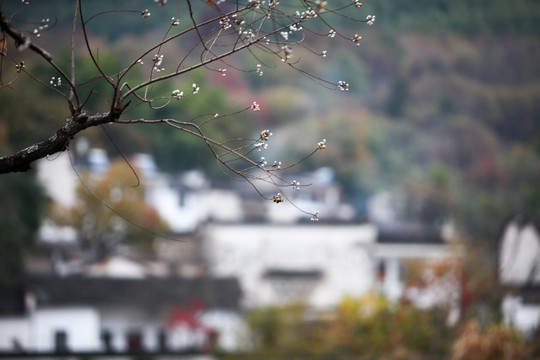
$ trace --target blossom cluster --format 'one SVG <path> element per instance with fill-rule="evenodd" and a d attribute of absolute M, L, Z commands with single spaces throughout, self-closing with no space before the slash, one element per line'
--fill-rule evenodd
<path fill-rule="evenodd" d="M 60 77 L 57 77 L 57 78 L 53 76 L 50 81 L 49 83 L 54 87 L 58 87 L 62 85 L 62 81 Z"/>
<path fill-rule="evenodd" d="M 26 67 L 24 61 L 20 61 L 19 63 L 15 65 L 16 71 L 18 73 L 23 72 Z"/>
<path fill-rule="evenodd" d="M 145 9 L 140 12 L 140 13 L 143 18 L 147 18 L 151 16 L 151 14 L 149 10 L 147 9 Z"/>
<path fill-rule="evenodd" d="M 231 28 L 232 26 L 230 19 L 231 18 L 224 16 L 221 20 L 220 18 L 219 24 L 220 22 L 220 27 L 225 30 Z"/>
<path fill-rule="evenodd" d="M 322 150 L 326 149 L 326 139 L 323 139 L 323 140 L 317 143 L 317 148 L 318 150 Z"/>
<path fill-rule="evenodd" d="M 41 35 L 40 33 L 45 30 L 48 29 L 50 20 L 49 18 L 45 18 L 47 19 L 42 19 L 39 26 L 33 30 L 33 34 L 37 37 L 40 37 Z"/>
<path fill-rule="evenodd" d="M 250 109 L 251 109 L 255 112 L 260 111 L 260 105 L 255 101 L 254 100 L 251 106 L 250 105 Z"/>
<path fill-rule="evenodd" d="M 349 89 L 349 84 L 344 81 L 339 81 L 338 83 L 338 87 L 340 91 L 348 91 Z"/>
<path fill-rule="evenodd" d="M 269 137 L 273 135 L 272 131 L 271 133 L 267 128 L 260 133 L 260 139 L 264 141 L 268 141 Z"/>
<path fill-rule="evenodd" d="M 357 45 L 355 46 L 360 46 L 360 41 L 362 37 L 357 34 L 355 34 L 353 38 L 352 37 L 352 41 Z"/>
<path fill-rule="evenodd" d="M 184 95 L 183 91 L 181 91 L 177 89 L 172 92 L 171 96 L 177 100 L 180 100 L 183 96 Z"/>
<path fill-rule="evenodd" d="M 162 54 L 155 54 L 152 60 L 154 63 L 154 68 L 153 66 L 154 71 L 159 72 L 164 70 L 163 66 L 162 68 L 161 66 L 163 62 L 164 55 Z"/>

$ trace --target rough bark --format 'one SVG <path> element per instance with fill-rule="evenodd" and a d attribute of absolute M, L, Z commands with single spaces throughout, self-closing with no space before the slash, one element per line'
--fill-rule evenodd
<path fill-rule="evenodd" d="M 33 161 L 40 159 L 58 152 L 65 151 L 68 147 L 70 141 L 76 134 L 90 127 L 114 121 L 117 117 L 108 112 L 99 114 L 91 115 L 84 113 L 78 114 L 67 119 L 66 122 L 56 133 L 46 140 L 34 144 L 11 155 L 0 157 L 0 173 L 21 172 L 29 170 Z"/>

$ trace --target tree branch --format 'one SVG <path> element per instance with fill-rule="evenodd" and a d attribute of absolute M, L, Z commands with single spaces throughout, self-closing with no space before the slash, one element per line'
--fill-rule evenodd
<path fill-rule="evenodd" d="M 0 157 L 0 174 L 4 173 L 19 172 L 24 172 L 30 169 L 33 161 L 40 159 L 58 152 L 66 150 L 72 138 L 78 133 L 88 128 L 102 124 L 112 122 L 117 118 L 108 112 L 94 115 L 89 115 L 85 113 L 81 113 L 67 119 L 65 125 L 60 128 L 55 134 L 46 140 L 32 145 L 9 156 Z"/>
<path fill-rule="evenodd" d="M 4 16 L 0 10 L 0 27 L 1 31 L 7 34 L 14 39 L 16 45 L 19 50 L 22 50 L 28 48 L 39 55 L 47 61 L 65 80 L 69 85 L 71 90 L 76 94 L 76 88 L 70 77 L 54 62 L 51 54 L 44 49 L 37 45 L 33 43 L 27 35 L 20 31 L 14 28 Z M 68 99 L 70 107 L 74 107 L 70 99 Z"/>

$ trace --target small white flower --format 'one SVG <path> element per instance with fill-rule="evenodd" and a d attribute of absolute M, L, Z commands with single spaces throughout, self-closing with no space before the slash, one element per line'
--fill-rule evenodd
<path fill-rule="evenodd" d="M 184 95 L 183 91 L 180 91 L 177 89 L 173 91 L 171 95 L 174 98 L 178 100 L 180 100 L 183 96 Z"/>
<path fill-rule="evenodd" d="M 269 131 L 271 130 L 265 129 L 260 134 L 260 139 L 264 141 L 268 141 L 269 137 L 273 135 L 274 134 Z"/>
<path fill-rule="evenodd" d="M 318 150 L 322 150 L 326 149 L 326 139 L 323 139 L 323 140 L 317 143 L 317 148 Z"/>
<path fill-rule="evenodd" d="M 57 78 L 53 76 L 52 78 L 51 76 L 50 85 L 52 85 L 54 87 L 58 87 L 62 85 L 62 81 L 60 77 Z"/>
<path fill-rule="evenodd" d="M 349 89 L 349 84 L 344 81 L 339 81 L 338 83 L 338 87 L 340 91 L 348 91 Z"/>
<path fill-rule="evenodd" d="M 357 45 L 355 46 L 360 46 L 360 40 L 363 38 L 357 34 L 355 34 L 353 38 L 352 37 L 352 41 Z"/>
<path fill-rule="evenodd" d="M 220 23 L 220 27 L 225 30 L 231 28 L 232 26 L 231 22 L 229 17 L 224 17 L 218 22 Z"/>
<path fill-rule="evenodd" d="M 254 112 L 259 111 L 260 111 L 260 105 L 255 101 L 253 101 L 252 105 L 250 107 Z"/>
<path fill-rule="evenodd" d="M 268 144 L 264 142 L 258 142 L 254 144 L 254 146 L 258 151 L 265 150 L 268 148 Z"/>
<path fill-rule="evenodd" d="M 143 18 L 147 18 L 151 16 L 151 14 L 148 9 L 145 9 L 140 12 L 142 13 L 140 13 Z"/>
<path fill-rule="evenodd" d="M 263 71 L 261 69 L 261 64 L 257 64 L 256 68 L 256 72 L 260 75 L 258 76 L 262 76 L 263 75 Z"/>
<path fill-rule="evenodd" d="M 284 202 L 283 201 L 282 194 L 278 193 L 277 194 L 273 196 L 273 202 L 278 203 Z"/>
<path fill-rule="evenodd" d="M 20 61 L 19 63 L 15 65 L 16 71 L 18 73 L 19 73 L 25 69 L 26 67 L 24 61 Z"/>
<path fill-rule="evenodd" d="M 329 32 L 328 37 L 333 38 L 335 37 L 336 33 L 337 32 L 333 29 L 332 28 Z"/>
<path fill-rule="evenodd" d="M 193 94 L 198 94 L 200 89 L 195 82 L 194 84 L 193 82 L 192 86 L 193 90 Z"/>

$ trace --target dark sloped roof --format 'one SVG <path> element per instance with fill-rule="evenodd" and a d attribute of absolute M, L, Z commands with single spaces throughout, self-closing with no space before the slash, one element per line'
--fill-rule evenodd
<path fill-rule="evenodd" d="M 235 278 L 173 278 L 129 279 L 94 278 L 74 276 L 70 277 L 33 277 L 27 278 L 26 285 L 26 291 L 33 293 L 39 306 L 50 305 L 87 305 L 108 306 L 112 305 L 141 307 L 149 310 L 169 306 L 177 306 L 185 304 L 195 298 L 200 299 L 209 308 L 217 308 L 238 309 L 242 292 Z"/>
<path fill-rule="evenodd" d="M 521 288 L 519 292 L 522 297 L 524 305 L 525 304 L 532 304 L 536 305 L 540 304 L 540 286 L 536 285 L 532 285 Z"/>
<path fill-rule="evenodd" d="M 315 269 L 299 270 L 281 269 L 277 268 L 273 268 L 265 271 L 264 276 L 265 278 L 276 279 L 302 279 L 309 280 L 307 279 L 317 280 L 321 278 L 323 274 L 321 270 Z"/>
<path fill-rule="evenodd" d="M 386 224 L 378 225 L 378 233 L 377 242 L 387 244 L 443 244 L 444 242 L 441 236 L 439 229 L 433 226 L 429 226 L 421 224 L 409 223 L 396 223 L 392 224 Z"/>

